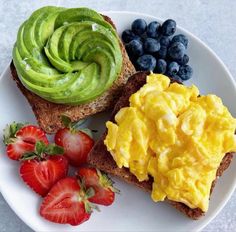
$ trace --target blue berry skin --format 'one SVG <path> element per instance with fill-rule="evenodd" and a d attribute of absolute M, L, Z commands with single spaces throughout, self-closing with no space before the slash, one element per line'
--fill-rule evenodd
<path fill-rule="evenodd" d="M 143 19 L 137 19 L 132 23 L 131 27 L 132 31 L 137 35 L 141 35 L 146 31 L 147 25 L 146 21 Z"/>
<path fill-rule="evenodd" d="M 183 65 L 185 66 L 180 66 L 178 74 L 179 77 L 184 81 L 188 80 L 192 77 L 193 71 L 192 67 L 191 67 L 188 65 Z"/>
<path fill-rule="evenodd" d="M 143 53 L 143 45 L 141 41 L 139 40 L 134 40 L 130 41 L 126 46 L 126 49 L 129 55 L 129 56 L 133 57 L 137 56 L 141 56 Z"/>
<path fill-rule="evenodd" d="M 150 38 L 146 38 L 144 42 L 144 51 L 147 53 L 154 53 L 160 50 L 160 44 L 156 39 Z"/>
<path fill-rule="evenodd" d="M 162 31 L 162 35 L 166 36 L 170 36 L 174 34 L 176 30 L 176 22 L 174 20 L 170 19 L 166 20 L 162 25 L 162 29 L 161 27 Z"/>
<path fill-rule="evenodd" d="M 156 72 L 162 74 L 164 74 L 166 71 L 167 64 L 165 60 L 162 59 L 158 59 L 156 65 L 155 73 Z"/>
<path fill-rule="evenodd" d="M 179 42 L 174 42 L 176 43 L 171 44 L 169 48 L 168 49 L 168 53 L 169 57 L 173 59 L 174 60 L 182 59 L 185 53 L 185 49 L 186 50 L 184 45 L 183 44 Z"/>
<path fill-rule="evenodd" d="M 167 55 L 167 52 L 168 50 L 166 46 L 161 46 L 160 49 L 156 54 L 157 57 L 161 59 L 165 59 Z"/>
<path fill-rule="evenodd" d="M 123 31 L 122 35 L 122 39 L 124 43 L 128 43 L 133 40 L 138 40 L 140 39 L 141 41 L 141 38 L 133 33 L 131 30 L 126 30 L 124 31 Z"/>
<path fill-rule="evenodd" d="M 175 61 L 180 65 L 186 65 L 189 61 L 189 56 L 186 54 L 185 54 L 182 59 L 179 59 Z"/>
<path fill-rule="evenodd" d="M 171 40 L 169 36 L 161 36 L 160 41 L 161 46 L 165 46 L 168 47 L 170 43 Z"/>
<path fill-rule="evenodd" d="M 136 63 L 137 65 L 137 69 L 141 71 L 153 71 L 156 66 L 156 59 L 151 55 L 144 55 L 138 58 Z"/>
<path fill-rule="evenodd" d="M 185 47 L 187 50 L 188 44 L 188 39 L 185 35 L 181 34 L 177 34 L 179 35 L 175 35 L 172 39 L 171 43 L 177 42 L 181 42 Z"/>
<path fill-rule="evenodd" d="M 172 62 L 168 64 L 167 70 L 168 72 L 173 74 L 177 74 L 179 70 L 179 64 L 176 62 L 172 61 Z"/>
<path fill-rule="evenodd" d="M 175 74 L 171 74 L 171 76 L 170 76 L 172 80 L 178 82 L 178 83 L 182 83 L 183 81 L 180 77 L 179 75 Z"/>
<path fill-rule="evenodd" d="M 157 38 L 160 30 L 159 31 L 161 24 L 156 21 L 154 21 L 148 24 L 146 32 L 147 36 L 153 38 Z"/>

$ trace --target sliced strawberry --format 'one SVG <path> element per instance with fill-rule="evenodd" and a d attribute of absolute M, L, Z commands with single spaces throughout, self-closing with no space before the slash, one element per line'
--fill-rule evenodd
<path fill-rule="evenodd" d="M 37 193 L 43 197 L 47 194 L 53 185 L 59 180 L 67 175 L 68 169 L 68 163 L 67 159 L 63 156 L 59 155 L 52 155 L 54 156 L 49 156 L 47 157 L 42 161 L 36 159 L 28 160 L 24 161 L 21 165 L 20 170 L 20 174 L 25 183 L 30 187 Z"/>
<path fill-rule="evenodd" d="M 9 143 L 11 144 L 7 145 L 6 150 L 8 157 L 13 160 L 19 160 L 22 156 L 24 153 L 34 151 L 35 144 L 27 143 L 20 139 L 17 139 L 13 142 L 15 143 Z"/>
<path fill-rule="evenodd" d="M 68 169 L 68 161 L 66 157 L 60 155 L 58 154 L 63 154 L 64 151 L 62 147 L 56 146 L 55 144 L 51 144 L 47 145 L 40 141 L 36 141 L 34 152 L 28 152 L 23 155 L 21 159 L 22 161 L 20 169 L 20 174 L 24 182 L 36 192 L 42 196 L 45 196 L 56 182 L 67 175 Z"/>
<path fill-rule="evenodd" d="M 87 162 L 87 158 L 90 151 L 94 144 L 94 142 L 92 138 L 85 133 L 81 131 L 75 129 L 69 128 L 66 128 L 58 130 L 55 136 L 55 143 L 60 146 L 64 147 L 65 154 L 64 154 L 69 160 L 70 164 L 77 167 Z"/>
<path fill-rule="evenodd" d="M 46 219 L 53 222 L 57 223 L 64 224 L 78 225 L 86 221 L 90 218 L 92 212 L 88 201 L 87 201 L 85 192 L 82 190 L 80 185 L 76 178 L 70 177 L 62 179 L 55 184 L 52 188 L 48 194 L 44 199 L 40 208 L 40 215 Z"/>
<path fill-rule="evenodd" d="M 41 141 L 45 143 L 46 144 L 48 144 L 48 141 L 46 135 L 44 131 L 38 127 L 33 125 L 26 125 L 19 123 L 12 123 L 11 125 L 7 126 L 4 132 L 4 142 L 7 147 L 6 150 L 7 150 L 7 154 L 9 158 L 15 160 L 19 160 L 25 152 L 29 152 L 34 151 L 36 141 Z"/>
<path fill-rule="evenodd" d="M 37 126 L 33 125 L 28 125 L 23 127 L 18 131 L 16 133 L 16 137 L 21 139 L 22 140 L 26 143 L 29 143 L 34 144 L 38 141 L 41 141 L 45 143 L 46 144 L 48 144 L 48 140 L 45 133 L 42 129 Z"/>
<path fill-rule="evenodd" d="M 112 204 L 114 202 L 115 196 L 115 192 L 119 191 L 113 187 L 113 183 L 111 179 L 105 174 L 94 168 L 83 167 L 81 168 L 80 168 L 76 174 L 80 178 L 82 182 L 86 187 L 87 188 L 93 188 L 95 192 L 93 196 L 89 198 L 90 202 L 107 206 Z"/>

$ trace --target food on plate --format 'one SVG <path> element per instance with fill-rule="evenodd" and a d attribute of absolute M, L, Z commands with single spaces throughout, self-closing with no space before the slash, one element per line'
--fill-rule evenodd
<path fill-rule="evenodd" d="M 13 52 L 13 61 L 11 65 L 12 77 L 31 105 L 40 127 L 18 123 L 14 123 L 6 128 L 4 138 L 9 158 L 20 161 L 20 174 L 24 182 L 33 190 L 44 198 L 40 207 L 40 215 L 49 221 L 62 224 L 78 225 L 88 220 L 96 204 L 108 206 L 114 202 L 117 191 L 113 186 L 113 182 L 103 171 L 117 176 L 150 192 L 153 201 L 157 202 L 165 200 L 194 220 L 205 214 L 209 206 L 209 199 L 217 178 L 227 169 L 236 150 L 236 142 L 235 137 L 236 121 L 222 102 L 220 98 L 214 95 L 200 96 L 197 86 L 184 86 L 182 82 L 191 79 L 193 72 L 192 66 L 188 65 L 189 59 L 187 52 L 189 44 L 188 38 L 183 34 L 176 34 L 176 22 L 170 18 L 161 24 L 156 21 L 148 23 L 143 19 L 136 19 L 131 25 L 131 30 L 124 30 L 121 37 L 126 46 L 124 47 L 117 34 L 115 26 L 110 18 L 87 8 L 75 8 L 71 9 L 49 6 L 38 9 L 23 23 L 19 29 Z M 115 103 L 111 119 L 106 123 L 107 131 L 95 145 L 89 131 L 78 129 L 76 122 L 90 115 L 112 108 Z M 75 177 L 67 177 L 69 164 L 78 168 Z M 56 144 L 49 144 L 45 133 L 56 133 L 54 139 Z M 135 73 L 135 67 L 142 72 Z M 86 166 L 87 162 L 95 167 Z"/>
<path fill-rule="evenodd" d="M 77 128 L 77 124 L 71 122 L 70 118 L 66 117 L 68 116 L 63 115 L 62 119 L 64 122 L 65 128 L 60 129 L 56 132 L 55 137 L 55 143 L 60 146 L 64 148 L 64 154 L 68 159 L 70 164 L 77 167 L 81 165 L 86 163 L 88 155 L 94 144 L 94 141 L 89 134 L 82 130 Z"/>
<path fill-rule="evenodd" d="M 63 224 L 70 224 L 74 226 L 82 223 L 86 221 L 90 218 L 92 211 L 93 206 L 88 200 L 92 191 L 85 191 L 82 186 L 80 182 L 74 177 L 67 177 L 60 180 L 53 186 L 48 194 L 44 199 L 40 207 L 40 215 L 46 219 L 52 222 Z"/>
<path fill-rule="evenodd" d="M 32 189 L 37 193 L 43 197 L 47 195 L 52 186 L 59 180 L 67 176 L 68 168 L 68 161 L 66 157 L 62 155 L 64 151 L 63 152 L 63 148 L 52 144 L 46 145 L 42 142 L 38 141 L 40 142 L 36 142 L 35 151 L 33 152 L 29 152 L 25 153 L 21 159 L 22 161 L 20 165 L 20 175 L 25 183 Z"/>
<path fill-rule="evenodd" d="M 95 205 L 93 203 L 99 204 L 107 206 L 112 204 L 114 200 L 115 196 L 115 191 L 118 191 L 112 186 L 113 182 L 109 178 L 109 177 L 102 173 L 97 169 L 86 167 L 81 167 L 77 173 L 77 178 L 73 177 L 67 177 L 60 180 L 52 187 L 50 191 L 44 199 L 40 207 L 40 215 L 46 219 L 53 222 L 63 224 L 70 224 L 74 226 L 83 223 L 89 219 L 94 209 L 99 210 L 99 208 Z"/>
<path fill-rule="evenodd" d="M 4 131 L 3 141 L 6 146 L 6 148 L 7 154 L 10 159 L 16 160 L 20 160 L 25 152 L 33 152 L 35 149 L 35 145 L 37 141 L 41 141 L 45 143 L 46 144 L 48 144 L 48 140 L 45 133 L 42 129 L 37 126 L 33 125 L 26 125 L 22 123 L 18 123 L 14 122 L 13 124 L 7 125 Z"/>
<path fill-rule="evenodd" d="M 183 212 L 192 219 L 198 219 L 208 210 L 209 198 L 217 178 L 227 169 L 231 161 L 233 153 L 236 149 L 235 133 L 236 125 L 236 119 L 232 117 L 228 110 L 223 104 L 220 98 L 214 95 L 200 96 L 196 86 L 187 87 L 176 82 L 171 84 L 169 79 L 165 76 L 144 72 L 139 72 L 129 79 L 122 95 L 115 106 L 111 119 L 107 124 L 108 129 L 104 135 L 95 145 L 89 155 L 89 163 L 101 170 L 119 177 L 152 193 L 153 201 L 160 201 L 167 200 L 176 208 Z"/>
<path fill-rule="evenodd" d="M 78 178 L 79 177 L 81 181 L 86 187 L 87 188 L 92 188 L 94 191 L 94 195 L 89 198 L 90 202 L 98 204 L 107 206 L 112 204 L 114 202 L 115 198 L 115 193 L 116 193 L 120 192 L 115 188 L 113 186 L 113 182 L 106 174 L 95 168 L 82 167 L 80 167 L 76 174 Z"/>
<path fill-rule="evenodd" d="M 176 30 L 176 23 L 173 19 L 169 19 L 167 20 L 162 24 L 161 31 L 162 35 L 166 36 L 170 36 L 174 34 Z"/>
<path fill-rule="evenodd" d="M 136 19 L 131 26 L 131 30 L 128 29 L 123 31 L 122 35 L 122 39 L 126 46 L 125 46 L 130 58 L 135 66 L 137 70 L 144 71 L 154 71 L 158 73 L 165 74 L 173 79 L 177 80 L 178 82 L 182 82 L 187 80 L 191 78 L 193 73 L 193 69 L 188 64 L 189 60 L 189 56 L 186 54 L 188 46 L 188 39 L 185 35 L 181 34 L 173 35 L 176 31 L 176 22 L 171 19 L 166 20 L 162 25 L 158 21 L 153 21 L 147 24 L 145 20 L 141 19 Z M 178 68 L 173 68 L 173 63 L 177 64 Z"/>
<path fill-rule="evenodd" d="M 31 105 L 40 126 L 44 130 L 48 133 L 56 132 L 62 125 L 59 119 L 61 114 L 67 114 L 74 122 L 85 117 L 105 110 L 111 108 L 121 91 L 129 76 L 136 71 L 129 59 L 124 47 L 117 34 L 115 26 L 109 17 L 100 14 L 93 10 L 86 8 L 76 8 L 70 9 L 59 7 L 46 6 L 37 10 L 23 23 L 19 29 L 16 42 L 13 51 L 13 62 L 11 66 L 12 75 L 22 93 L 23 93 Z"/>
<path fill-rule="evenodd" d="M 5 144 L 11 144 L 16 140 L 31 145 L 26 150 L 25 145 L 19 148 L 15 145 L 15 153 L 9 153 L 9 158 L 13 158 L 20 161 L 19 173 L 23 181 L 35 192 L 44 198 L 40 210 L 40 215 L 49 221 L 64 224 L 78 225 L 89 219 L 93 209 L 99 209 L 94 203 L 106 206 L 111 205 L 115 199 L 115 193 L 120 192 L 113 187 L 113 183 L 107 175 L 97 169 L 85 166 L 88 154 L 94 143 L 93 139 L 90 137 L 91 131 L 86 128 L 80 129 L 85 121 L 73 122 L 67 116 L 63 115 L 62 118 L 65 128 L 59 130 L 55 136 L 55 141 L 64 146 L 59 146 L 55 144 L 50 145 L 45 134 L 39 127 L 32 125 L 25 125 L 22 123 L 12 123 L 6 127 L 3 139 Z M 69 169 L 69 163 L 74 166 L 80 167 L 76 173 L 77 177 L 67 177 Z"/>

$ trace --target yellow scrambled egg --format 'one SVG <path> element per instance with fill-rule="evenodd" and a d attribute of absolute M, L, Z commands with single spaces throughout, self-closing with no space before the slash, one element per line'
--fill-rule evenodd
<path fill-rule="evenodd" d="M 221 99 L 215 95 L 199 96 L 199 89 L 195 86 L 188 87 L 176 83 L 170 84 L 169 78 L 163 75 L 151 74 L 147 78 L 147 83 L 138 91 L 129 98 L 130 106 L 122 108 L 115 116 L 115 123 L 108 121 L 106 125 L 108 129 L 108 133 L 104 142 L 108 150 L 112 155 L 119 168 L 126 167 L 141 181 L 147 180 L 151 175 L 154 179 L 151 196 L 154 201 L 162 201 L 166 198 L 174 201 L 181 202 L 192 208 L 199 208 L 206 212 L 208 208 L 210 191 L 212 182 L 215 178 L 217 170 L 226 152 L 236 151 L 236 141 L 234 133 L 236 128 L 236 119 L 232 117 L 228 110 L 222 103 Z"/>

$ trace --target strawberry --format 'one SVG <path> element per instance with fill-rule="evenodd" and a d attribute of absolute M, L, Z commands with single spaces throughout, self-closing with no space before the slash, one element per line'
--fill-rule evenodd
<path fill-rule="evenodd" d="M 90 218 L 92 212 L 93 204 L 89 203 L 87 199 L 90 193 L 90 188 L 86 193 L 84 190 L 80 182 L 74 177 L 66 177 L 66 178 L 59 180 L 52 188 L 48 194 L 44 199 L 41 205 L 40 210 L 40 215 L 46 219 L 53 222 L 64 224 L 78 225 L 86 221 Z"/>
<path fill-rule="evenodd" d="M 29 152 L 34 151 L 36 141 L 41 141 L 45 143 L 46 144 L 48 144 L 48 141 L 46 135 L 44 131 L 38 127 L 33 125 L 25 125 L 21 123 L 15 123 L 15 122 L 10 125 L 7 126 L 4 131 L 4 143 L 7 147 L 6 149 L 8 157 L 11 159 L 15 160 L 19 160 L 25 152 Z"/>
<path fill-rule="evenodd" d="M 70 164 L 77 167 L 81 165 L 82 164 L 86 163 L 88 155 L 90 151 L 94 144 L 93 140 L 88 134 L 83 131 L 76 128 L 76 124 L 71 122 L 69 118 L 65 116 L 62 117 L 64 124 L 66 127 L 57 131 L 55 135 L 55 143 L 58 145 L 63 147 L 65 152 L 64 154 L 68 159 Z"/>
<path fill-rule="evenodd" d="M 25 153 L 22 159 L 23 161 L 20 167 L 20 174 L 24 182 L 30 187 L 37 193 L 43 197 L 47 194 L 53 185 L 59 180 L 67 175 L 68 169 L 68 163 L 67 158 L 61 155 L 53 155 L 56 154 L 63 154 L 63 149 L 59 147 L 52 144 L 46 145 L 42 142 L 36 142 L 35 151 L 33 152 Z"/>
<path fill-rule="evenodd" d="M 82 182 L 86 187 L 87 188 L 93 188 L 94 192 L 94 195 L 88 199 L 90 202 L 107 206 L 112 204 L 114 202 L 115 196 L 115 192 L 117 193 L 120 191 L 113 187 L 113 183 L 111 179 L 104 173 L 103 173 L 97 169 L 93 168 L 83 167 L 78 170 L 76 174 L 78 178 L 80 178 Z"/>

